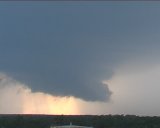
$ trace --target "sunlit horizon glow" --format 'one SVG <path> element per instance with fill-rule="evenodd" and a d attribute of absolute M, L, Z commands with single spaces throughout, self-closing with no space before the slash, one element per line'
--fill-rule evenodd
<path fill-rule="evenodd" d="M 65 97 L 55 96 L 41 92 L 32 92 L 32 90 L 25 85 L 3 74 L 1 74 L 1 78 L 0 85 L 1 85 L 0 96 L 1 103 L 0 106 L 1 108 L 0 113 L 3 114 L 13 114 L 11 113 L 18 114 L 57 114 L 61 115 L 62 114 L 69 115 L 76 114 L 80 114 L 76 102 L 76 98 L 72 97 L 73 96 L 67 97 Z"/>
<path fill-rule="evenodd" d="M 23 114 L 31 114 L 29 113 L 36 114 L 52 114 L 59 115 L 63 114 L 66 115 L 70 115 L 79 114 L 79 113 L 78 109 L 76 105 L 76 101 L 74 97 L 58 97 L 47 94 L 41 93 L 34 93 L 32 94 L 24 97 L 24 101 L 25 101 L 23 105 Z M 32 98 L 31 102 L 30 99 L 30 98 Z"/>

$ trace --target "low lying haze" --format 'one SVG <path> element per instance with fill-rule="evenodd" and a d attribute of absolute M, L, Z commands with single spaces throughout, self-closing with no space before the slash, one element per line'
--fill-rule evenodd
<path fill-rule="evenodd" d="M 156 2 L 120 2 L 115 2 L 1 2 L 0 7 L 0 70 L 0 109 L 0 113 L 22 113 L 45 114 L 126 114 L 149 115 L 160 115 L 158 108 L 160 107 L 159 97 L 160 83 L 159 77 L 160 75 L 160 63 L 159 59 L 160 51 L 160 24 L 160 4 Z M 12 106 L 8 105 L 12 102 Z"/>

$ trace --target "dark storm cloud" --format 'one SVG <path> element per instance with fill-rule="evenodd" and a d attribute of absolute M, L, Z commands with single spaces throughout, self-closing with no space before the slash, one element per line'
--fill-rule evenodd
<path fill-rule="evenodd" d="M 40 91 L 61 96 L 73 96 L 92 101 L 100 101 L 109 100 L 111 93 L 111 91 L 107 85 L 103 85 L 101 81 L 111 78 L 114 72 L 114 68 L 126 59 L 138 55 L 143 51 L 144 47 L 143 43 L 136 40 L 135 37 L 138 38 L 141 32 L 141 28 L 147 27 L 152 30 L 152 28 L 157 28 L 157 26 L 148 26 L 148 20 L 152 19 L 156 13 L 150 14 L 148 19 L 148 15 L 144 15 L 145 9 L 129 8 L 125 7 L 127 11 L 123 9 L 115 7 L 101 4 L 86 5 L 58 4 L 46 4 L 46 3 L 35 5 L 35 3 L 30 4 L 28 3 L 24 4 L 12 3 L 16 5 L 15 7 L 5 3 L 1 5 L 6 8 L 0 8 L 0 28 L 1 26 L 0 35 L 0 70 L 25 83 L 35 91 Z M 144 49 L 148 49 L 151 47 L 146 44 Z M 159 22 L 158 17 L 154 22 Z M 120 9 L 122 15 L 119 16 Z M 147 31 L 144 30 L 144 36 Z M 138 13 L 139 10 L 142 13 Z M 136 18 L 140 21 L 135 20 Z"/>

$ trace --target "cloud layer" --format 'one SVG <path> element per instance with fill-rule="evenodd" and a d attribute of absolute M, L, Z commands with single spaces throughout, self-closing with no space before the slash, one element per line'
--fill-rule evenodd
<path fill-rule="evenodd" d="M 0 40 L 1 44 L 0 51 L 0 71 L 4 72 L 8 75 L 28 86 L 33 92 L 41 92 L 61 97 L 68 96 L 76 97 L 88 101 L 109 101 L 112 91 L 107 83 L 104 86 L 103 81 L 108 80 L 112 78 L 117 67 L 133 59 L 138 58 L 142 59 L 147 58 L 152 61 L 152 58 L 159 55 L 160 42 L 159 35 L 160 31 L 159 24 L 160 20 L 159 13 L 160 11 L 158 5 L 149 7 L 142 4 L 141 6 L 127 4 L 127 6 L 115 5 L 113 3 L 108 4 L 98 4 L 98 6 L 94 4 L 88 5 L 77 3 L 77 5 L 71 4 L 48 3 L 42 4 L 38 4 L 36 7 L 32 2 L 25 5 L 17 2 L 15 7 L 13 3 L 2 3 L 0 9 Z"/>

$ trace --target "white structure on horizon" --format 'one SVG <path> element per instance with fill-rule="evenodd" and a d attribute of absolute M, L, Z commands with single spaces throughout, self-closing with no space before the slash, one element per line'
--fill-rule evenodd
<path fill-rule="evenodd" d="M 92 128 L 94 127 L 82 126 L 72 125 L 72 123 L 69 124 L 71 125 L 67 125 L 57 126 L 52 126 L 49 128 Z"/>

